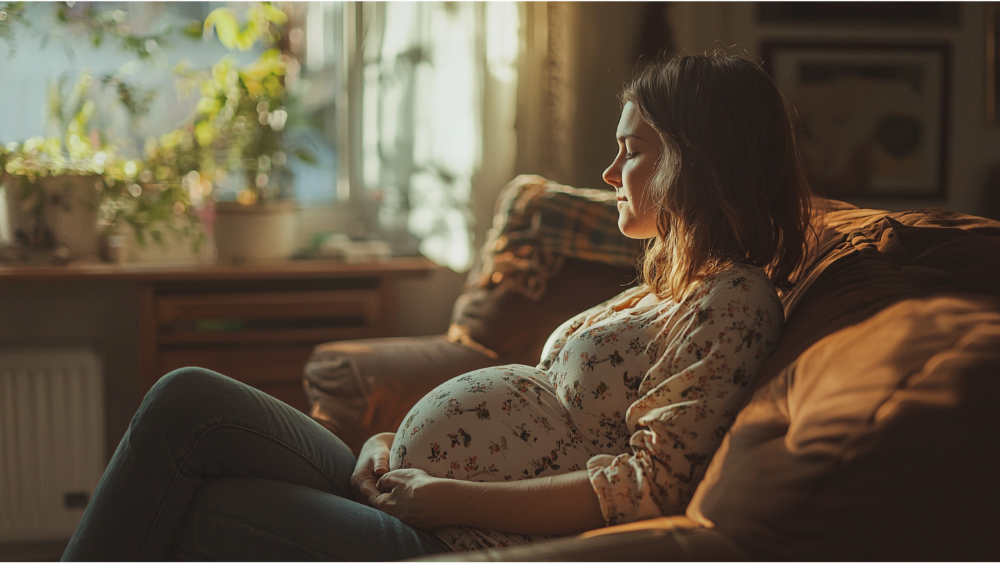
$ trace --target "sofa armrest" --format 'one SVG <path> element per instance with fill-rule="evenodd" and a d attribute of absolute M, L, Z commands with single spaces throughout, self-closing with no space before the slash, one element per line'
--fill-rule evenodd
<path fill-rule="evenodd" d="M 371 339 L 328 343 L 317 346 L 304 369 L 303 386 L 311 405 L 310 416 L 336 435 L 356 454 L 367 438 L 376 433 L 396 430 L 413 404 L 438 385 L 463 373 L 494 365 L 496 361 L 477 349 L 448 340 L 443 336 Z"/>
<path fill-rule="evenodd" d="M 472 552 L 464 552 L 416 559 L 415 561 L 745 561 L 750 559 L 750 555 L 717 530 L 702 526 L 683 516 L 659 518 L 596 530 L 578 536 L 536 543 L 529 545 Z"/>

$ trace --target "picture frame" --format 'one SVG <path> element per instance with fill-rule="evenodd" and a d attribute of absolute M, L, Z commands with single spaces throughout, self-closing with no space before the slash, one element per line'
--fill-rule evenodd
<path fill-rule="evenodd" d="M 986 69 L 986 93 L 985 98 L 986 104 L 985 111 L 987 124 L 992 127 L 1000 126 L 997 114 L 1000 107 L 1000 88 L 998 88 L 997 79 L 1000 74 L 1000 42 L 997 41 L 1000 34 L 1000 10 L 997 2 L 986 2 L 986 48 L 985 53 Z"/>
<path fill-rule="evenodd" d="M 794 109 L 797 140 L 807 174 L 815 190 L 822 195 L 836 199 L 943 199 L 946 194 L 950 66 L 950 47 L 944 43 L 919 44 L 771 42 L 762 45 L 764 67 Z"/>
<path fill-rule="evenodd" d="M 758 20 L 761 24 L 821 25 L 926 26 L 940 27 L 957 26 L 959 22 L 960 3 L 954 2 L 759 2 L 757 6 Z"/>

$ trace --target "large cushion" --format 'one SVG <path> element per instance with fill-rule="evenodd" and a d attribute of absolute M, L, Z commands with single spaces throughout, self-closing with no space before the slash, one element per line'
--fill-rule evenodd
<path fill-rule="evenodd" d="M 717 453 L 686 514 L 717 529 L 758 557 L 803 560 L 850 560 L 997 559 L 1000 555 L 1000 489 L 995 483 L 1000 460 L 1000 441 L 994 436 L 1000 424 L 1000 314 L 995 305 L 950 295 L 899 302 L 861 324 L 834 333 L 815 345 L 758 391 L 742 412 Z"/>
<path fill-rule="evenodd" d="M 949 290 L 1000 295 L 1000 284 L 992 282 L 1000 277 L 1000 222 L 939 209 L 896 212 L 862 209 L 840 202 L 823 199 L 818 207 L 820 214 L 814 221 L 818 240 L 793 290 L 781 296 L 786 315 L 786 329 L 780 346 L 762 368 L 758 381 L 765 381 L 796 359 L 802 352 L 825 336 L 870 317 L 887 306 L 905 299 Z"/>
<path fill-rule="evenodd" d="M 794 291 L 782 297 L 789 313 L 783 342 L 759 373 L 756 391 L 731 428 L 687 511 L 689 516 L 723 532 L 758 557 L 805 559 L 967 559 L 999 557 L 1000 489 L 992 483 L 1000 462 L 1000 442 L 990 435 L 999 426 L 1000 318 L 995 301 L 1000 292 L 1000 223 L 943 211 L 892 213 L 842 208 L 827 212 L 819 239 L 826 247 Z"/>

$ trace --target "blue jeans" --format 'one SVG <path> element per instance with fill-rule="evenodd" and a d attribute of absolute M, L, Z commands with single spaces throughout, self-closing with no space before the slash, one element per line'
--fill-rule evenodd
<path fill-rule="evenodd" d="M 220 374 L 199 368 L 185 368 L 166 375 L 148 392 L 119 445 L 63 555 L 63 560 L 368 560 L 394 560 L 450 551 L 433 533 L 418 529 L 354 499 L 350 479 L 356 460 L 348 448 L 331 433 L 295 409 L 259 391 Z"/>

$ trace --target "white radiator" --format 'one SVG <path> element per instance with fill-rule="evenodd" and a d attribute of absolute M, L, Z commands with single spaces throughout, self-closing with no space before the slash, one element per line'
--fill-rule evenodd
<path fill-rule="evenodd" d="M 0 349 L 0 542 L 68 539 L 75 529 L 105 467 L 104 445 L 103 379 L 99 357 L 91 350 L 84 348 L 34 348 L 30 349 Z"/>

